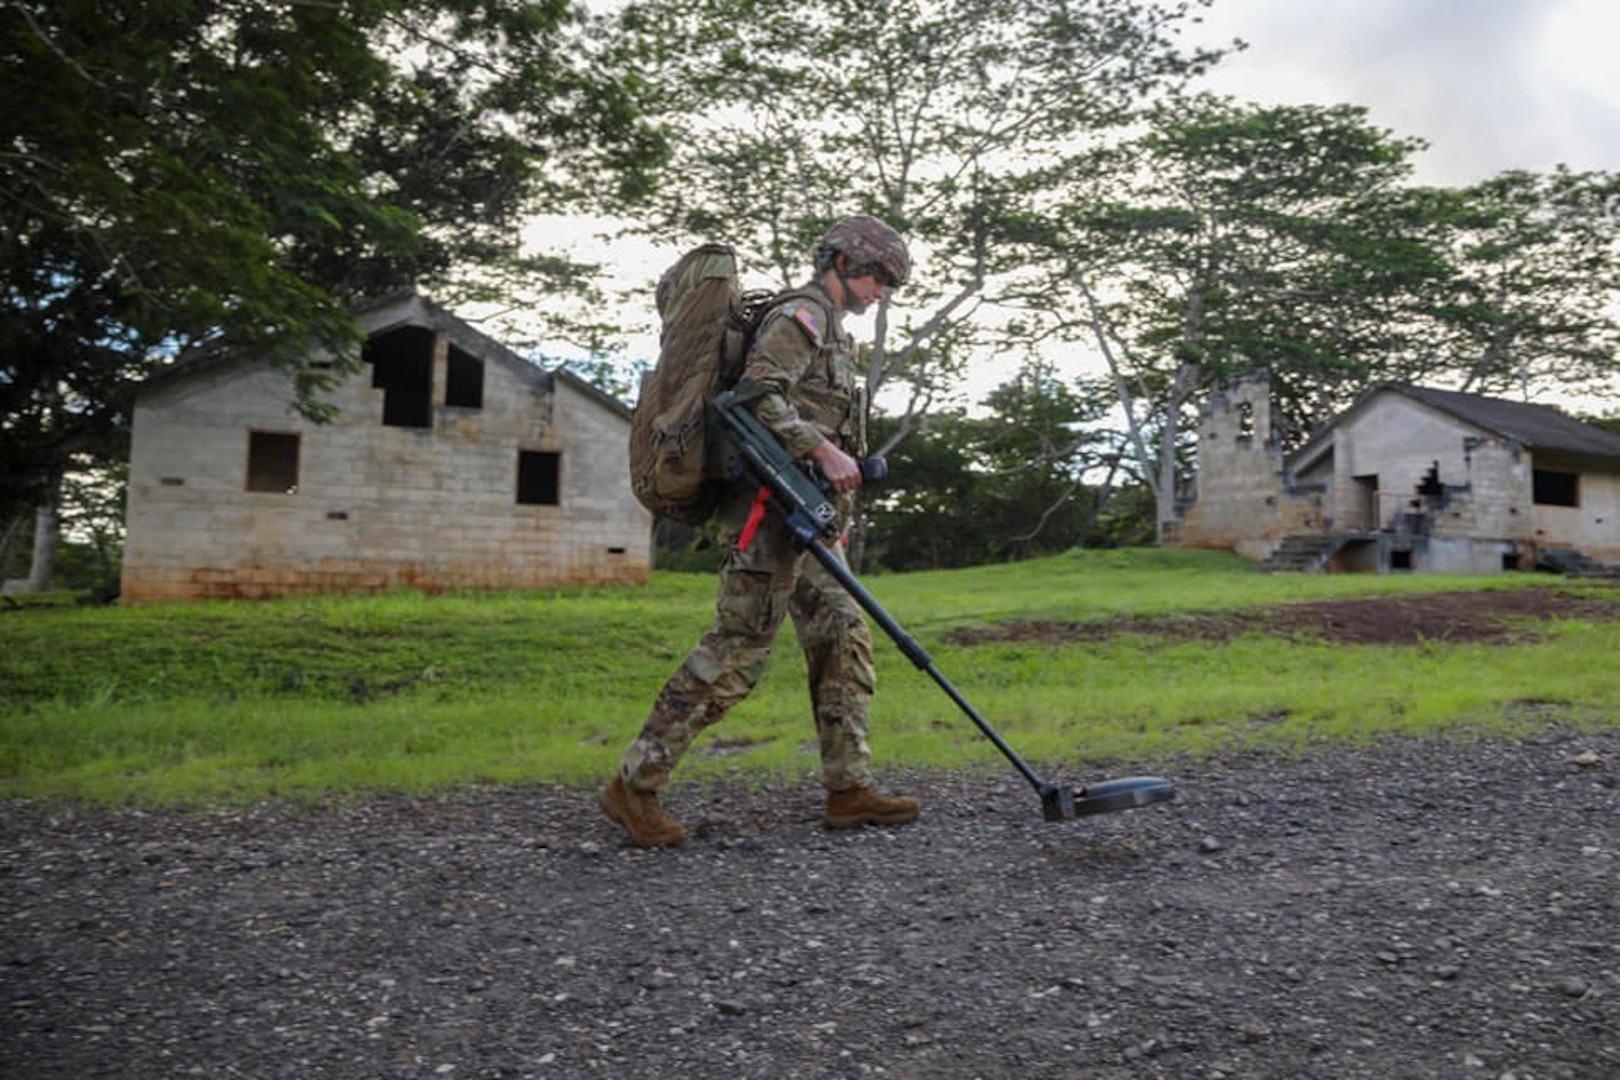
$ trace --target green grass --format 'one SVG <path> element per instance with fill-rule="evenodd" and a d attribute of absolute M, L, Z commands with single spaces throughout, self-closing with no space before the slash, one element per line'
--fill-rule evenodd
<path fill-rule="evenodd" d="M 656 574 L 650 587 L 440 596 L 414 594 L 102 609 L 41 607 L 0 613 L 0 796 L 172 805 L 441 789 L 470 784 L 587 783 L 609 773 L 660 685 L 709 621 L 715 584 L 709 575 Z M 964 649 L 947 643 L 950 629 L 1018 620 L 1090 621 L 1122 615 L 1176 614 L 1334 597 L 1549 584 L 1537 576 L 1265 576 L 1238 559 L 1207 553 L 1139 550 L 1085 553 L 1005 566 L 867 578 L 867 588 L 933 656 L 936 667 L 1031 761 L 1068 768 L 1119 763 L 1132 769 L 1244 747 L 1282 753 L 1397 734 L 1510 733 L 1547 723 L 1608 724 L 1620 693 L 1615 624 L 1555 623 L 1541 642 L 1503 647 L 1434 643 L 1408 648 L 1351 647 L 1251 636 L 1218 645 L 1131 635 L 1088 644 L 998 644 Z M 758 692 L 702 740 L 683 768 L 682 777 L 811 778 L 816 765 L 797 649 L 782 647 Z M 873 743 L 881 767 L 1005 768 L 1005 761 L 936 685 L 880 634 Z"/>

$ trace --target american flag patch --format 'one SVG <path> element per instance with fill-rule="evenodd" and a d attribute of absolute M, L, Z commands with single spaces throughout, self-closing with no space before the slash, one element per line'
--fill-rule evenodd
<path fill-rule="evenodd" d="M 807 329 L 818 342 L 822 339 L 823 331 L 818 312 L 813 305 L 805 304 L 798 307 L 793 314 L 794 319 Z"/>

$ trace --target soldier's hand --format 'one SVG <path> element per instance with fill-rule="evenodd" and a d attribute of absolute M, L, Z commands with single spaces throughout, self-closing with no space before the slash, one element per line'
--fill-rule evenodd
<path fill-rule="evenodd" d="M 863 479 L 859 462 L 830 441 L 823 441 L 809 454 L 834 492 L 844 493 L 859 488 Z"/>

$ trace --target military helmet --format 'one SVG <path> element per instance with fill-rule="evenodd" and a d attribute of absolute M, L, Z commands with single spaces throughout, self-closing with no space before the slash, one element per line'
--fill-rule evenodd
<path fill-rule="evenodd" d="M 908 281 L 912 261 L 905 242 L 894 228 L 877 218 L 869 215 L 856 215 L 841 220 L 824 235 L 818 247 L 819 252 L 842 253 L 848 257 L 852 266 L 851 277 L 881 269 L 891 288 L 898 288 Z"/>

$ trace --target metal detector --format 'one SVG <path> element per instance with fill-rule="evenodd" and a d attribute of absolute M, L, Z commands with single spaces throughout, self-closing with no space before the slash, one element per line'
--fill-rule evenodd
<path fill-rule="evenodd" d="M 872 596 L 825 542 L 837 536 L 837 512 L 824 490 L 792 460 L 768 430 L 728 391 L 715 398 L 712 410 L 748 468 L 770 493 L 769 501 L 801 547 L 809 552 L 847 591 L 917 668 L 927 673 L 1033 787 L 1040 797 L 1044 819 L 1054 821 L 1137 808 L 1173 799 L 1176 790 L 1170 780 L 1148 776 L 1119 778 L 1079 788 L 1051 783 L 1033 769 L 937 668 L 929 654 Z M 864 479 L 880 481 L 888 471 L 882 458 L 861 461 Z"/>

